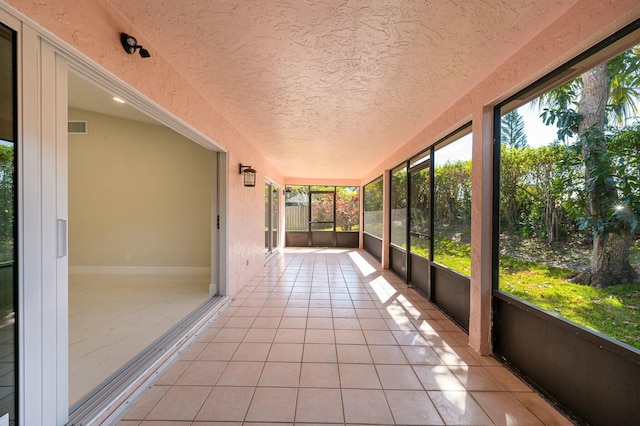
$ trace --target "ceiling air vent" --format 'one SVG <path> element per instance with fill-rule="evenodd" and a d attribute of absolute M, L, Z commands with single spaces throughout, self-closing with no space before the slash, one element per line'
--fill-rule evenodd
<path fill-rule="evenodd" d="M 68 121 L 68 133 L 71 134 L 86 134 L 88 133 L 87 128 L 87 121 Z"/>

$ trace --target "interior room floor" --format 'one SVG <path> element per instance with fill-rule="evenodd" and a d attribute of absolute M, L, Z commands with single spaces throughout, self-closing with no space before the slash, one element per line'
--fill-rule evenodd
<path fill-rule="evenodd" d="M 80 274 L 71 274 L 69 280 L 69 402 L 73 405 L 186 316 L 208 298 L 209 276 L 188 276 Z"/>
<path fill-rule="evenodd" d="M 123 415 L 118 425 L 133 426 L 168 424 L 175 426 L 214 424 L 238 425 L 267 424 L 474 425 L 570 425 L 569 421 L 493 358 L 479 356 L 469 348 L 467 335 L 413 289 L 408 288 L 393 272 L 380 270 L 380 264 L 364 252 L 356 250 L 289 249 L 268 261 L 263 271 L 237 294 L 232 305 L 201 334 L 151 387 L 138 398 Z"/>

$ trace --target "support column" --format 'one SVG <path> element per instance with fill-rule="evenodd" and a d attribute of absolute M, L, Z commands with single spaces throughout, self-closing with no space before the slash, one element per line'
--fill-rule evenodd
<path fill-rule="evenodd" d="M 492 215 L 493 193 L 493 107 L 475 107 L 473 113 L 472 187 L 471 242 L 471 249 L 472 253 L 471 266 L 470 308 L 469 331 L 469 344 L 477 352 L 482 355 L 489 355 L 491 351 L 491 340 L 492 282 Z"/>

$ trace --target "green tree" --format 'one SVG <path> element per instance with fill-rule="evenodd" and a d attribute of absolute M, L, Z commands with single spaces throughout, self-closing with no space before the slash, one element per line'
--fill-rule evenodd
<path fill-rule="evenodd" d="M 402 209 L 407 207 L 407 172 L 406 167 L 393 173 L 391 181 L 391 209 Z"/>
<path fill-rule="evenodd" d="M 364 207 L 365 211 L 383 211 L 383 181 L 379 180 L 365 186 L 364 203 Z"/>
<path fill-rule="evenodd" d="M 391 179 L 391 200 L 390 204 L 391 212 L 391 242 L 401 247 L 406 247 L 406 230 L 407 224 L 406 213 L 408 196 L 407 189 L 407 170 L 406 167 L 394 172 Z"/>
<path fill-rule="evenodd" d="M 517 110 L 514 110 L 502 116 L 501 121 L 501 142 L 503 145 L 517 148 L 523 148 L 528 145 L 527 138 L 525 131 L 525 124 L 523 119 Z"/>
<path fill-rule="evenodd" d="M 0 261 L 13 260 L 14 230 L 14 216 L 13 212 L 14 204 L 14 147 L 0 144 L 0 214 L 3 218 L 0 228 Z"/>
<path fill-rule="evenodd" d="M 363 202 L 364 208 L 364 231 L 372 235 L 382 238 L 383 208 L 383 180 L 379 179 L 364 186 L 364 198 Z"/>
<path fill-rule="evenodd" d="M 334 208 L 335 198 L 333 193 L 315 193 L 311 192 L 311 212 L 312 230 L 328 230 L 328 226 L 335 221 L 334 212 Z"/>
<path fill-rule="evenodd" d="M 560 139 L 575 137 L 574 150 L 578 152 L 584 176 L 581 188 L 571 187 L 582 199 L 581 208 L 577 215 L 583 226 L 591 230 L 593 237 L 593 248 L 589 266 L 573 280 L 578 283 L 599 287 L 637 281 L 639 275 L 630 264 L 629 251 L 638 221 L 638 215 L 630 210 L 621 215 L 619 206 L 624 206 L 625 201 L 620 186 L 624 180 L 615 178 L 616 165 L 613 161 L 612 148 L 608 143 L 613 140 L 605 136 L 605 124 L 623 125 L 630 116 L 637 113 L 636 104 L 640 99 L 640 48 L 636 46 L 604 63 L 598 65 L 579 76 L 542 96 L 540 102 L 545 107 L 541 116 L 546 124 L 557 124 Z"/>
<path fill-rule="evenodd" d="M 563 173 L 557 163 L 564 157 L 566 148 L 558 143 L 545 146 L 537 147 L 516 148 L 507 146 L 501 146 L 501 163 L 500 218 L 502 228 L 526 238 L 531 237 L 545 238 L 550 243 L 559 240 L 562 215 L 560 199 L 564 196 L 562 191 L 558 192 L 557 182 Z"/>
<path fill-rule="evenodd" d="M 336 226 L 338 230 L 345 231 L 359 230 L 359 206 L 360 200 L 359 191 L 359 187 L 336 187 Z"/>
<path fill-rule="evenodd" d="M 435 204 L 434 219 L 439 222 L 450 226 L 456 223 L 467 223 L 471 214 L 471 160 L 451 162 L 438 166 L 434 169 L 435 188 L 434 201 Z"/>
<path fill-rule="evenodd" d="M 501 160 L 500 171 L 501 175 L 500 184 L 500 222 L 504 228 L 513 231 L 518 231 L 518 221 L 523 210 L 523 203 L 520 195 L 521 189 L 521 185 L 527 172 L 525 167 L 523 155 L 523 150 L 508 146 L 501 146 Z"/>
<path fill-rule="evenodd" d="M 558 182 L 563 173 L 558 166 L 559 161 L 563 158 L 566 152 L 566 148 L 559 144 L 550 144 L 550 145 L 533 148 L 524 148 L 523 152 L 525 167 L 527 171 L 523 188 L 527 195 L 526 203 L 535 207 L 529 221 L 535 234 L 542 238 L 546 238 L 547 243 L 552 243 L 559 240 L 562 214 L 560 207 L 560 200 L 562 195 L 557 192 Z"/>
<path fill-rule="evenodd" d="M 410 190 L 409 194 L 410 200 L 410 207 L 409 211 L 410 221 L 410 232 L 419 234 L 430 235 L 430 200 L 431 196 L 430 179 L 430 169 L 426 168 L 419 171 L 415 171 L 410 174 Z M 411 241 L 412 247 L 416 243 L 412 236 Z"/>

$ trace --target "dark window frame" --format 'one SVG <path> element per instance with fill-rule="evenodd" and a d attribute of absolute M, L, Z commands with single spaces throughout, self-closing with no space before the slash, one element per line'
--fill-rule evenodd
<path fill-rule="evenodd" d="M 500 226 L 499 217 L 501 180 L 501 123 L 502 113 L 507 113 L 514 110 L 558 86 L 578 76 L 597 65 L 638 44 L 640 36 L 629 39 L 630 35 L 640 30 L 640 19 L 638 19 L 558 67 L 531 84 L 496 105 L 493 109 L 493 141 L 492 145 L 493 153 L 493 171 L 492 230 L 492 285 L 493 293 L 508 297 L 515 297 L 499 290 L 499 242 Z"/>
<path fill-rule="evenodd" d="M 362 232 L 375 238 L 382 239 L 383 231 L 380 232 L 380 236 L 367 232 L 366 227 L 365 217 L 364 216 L 366 211 L 365 207 L 366 203 L 365 204 L 366 192 L 366 187 L 370 185 L 375 184 L 381 183 L 383 187 L 381 196 L 384 191 L 384 184 L 383 175 L 381 175 L 376 178 L 362 186 L 361 193 L 362 191 L 362 206 L 363 206 L 361 214 Z M 382 196 L 383 205 L 382 208 L 382 212 L 384 212 L 384 197 Z M 383 223 L 380 224 L 383 225 Z"/>

